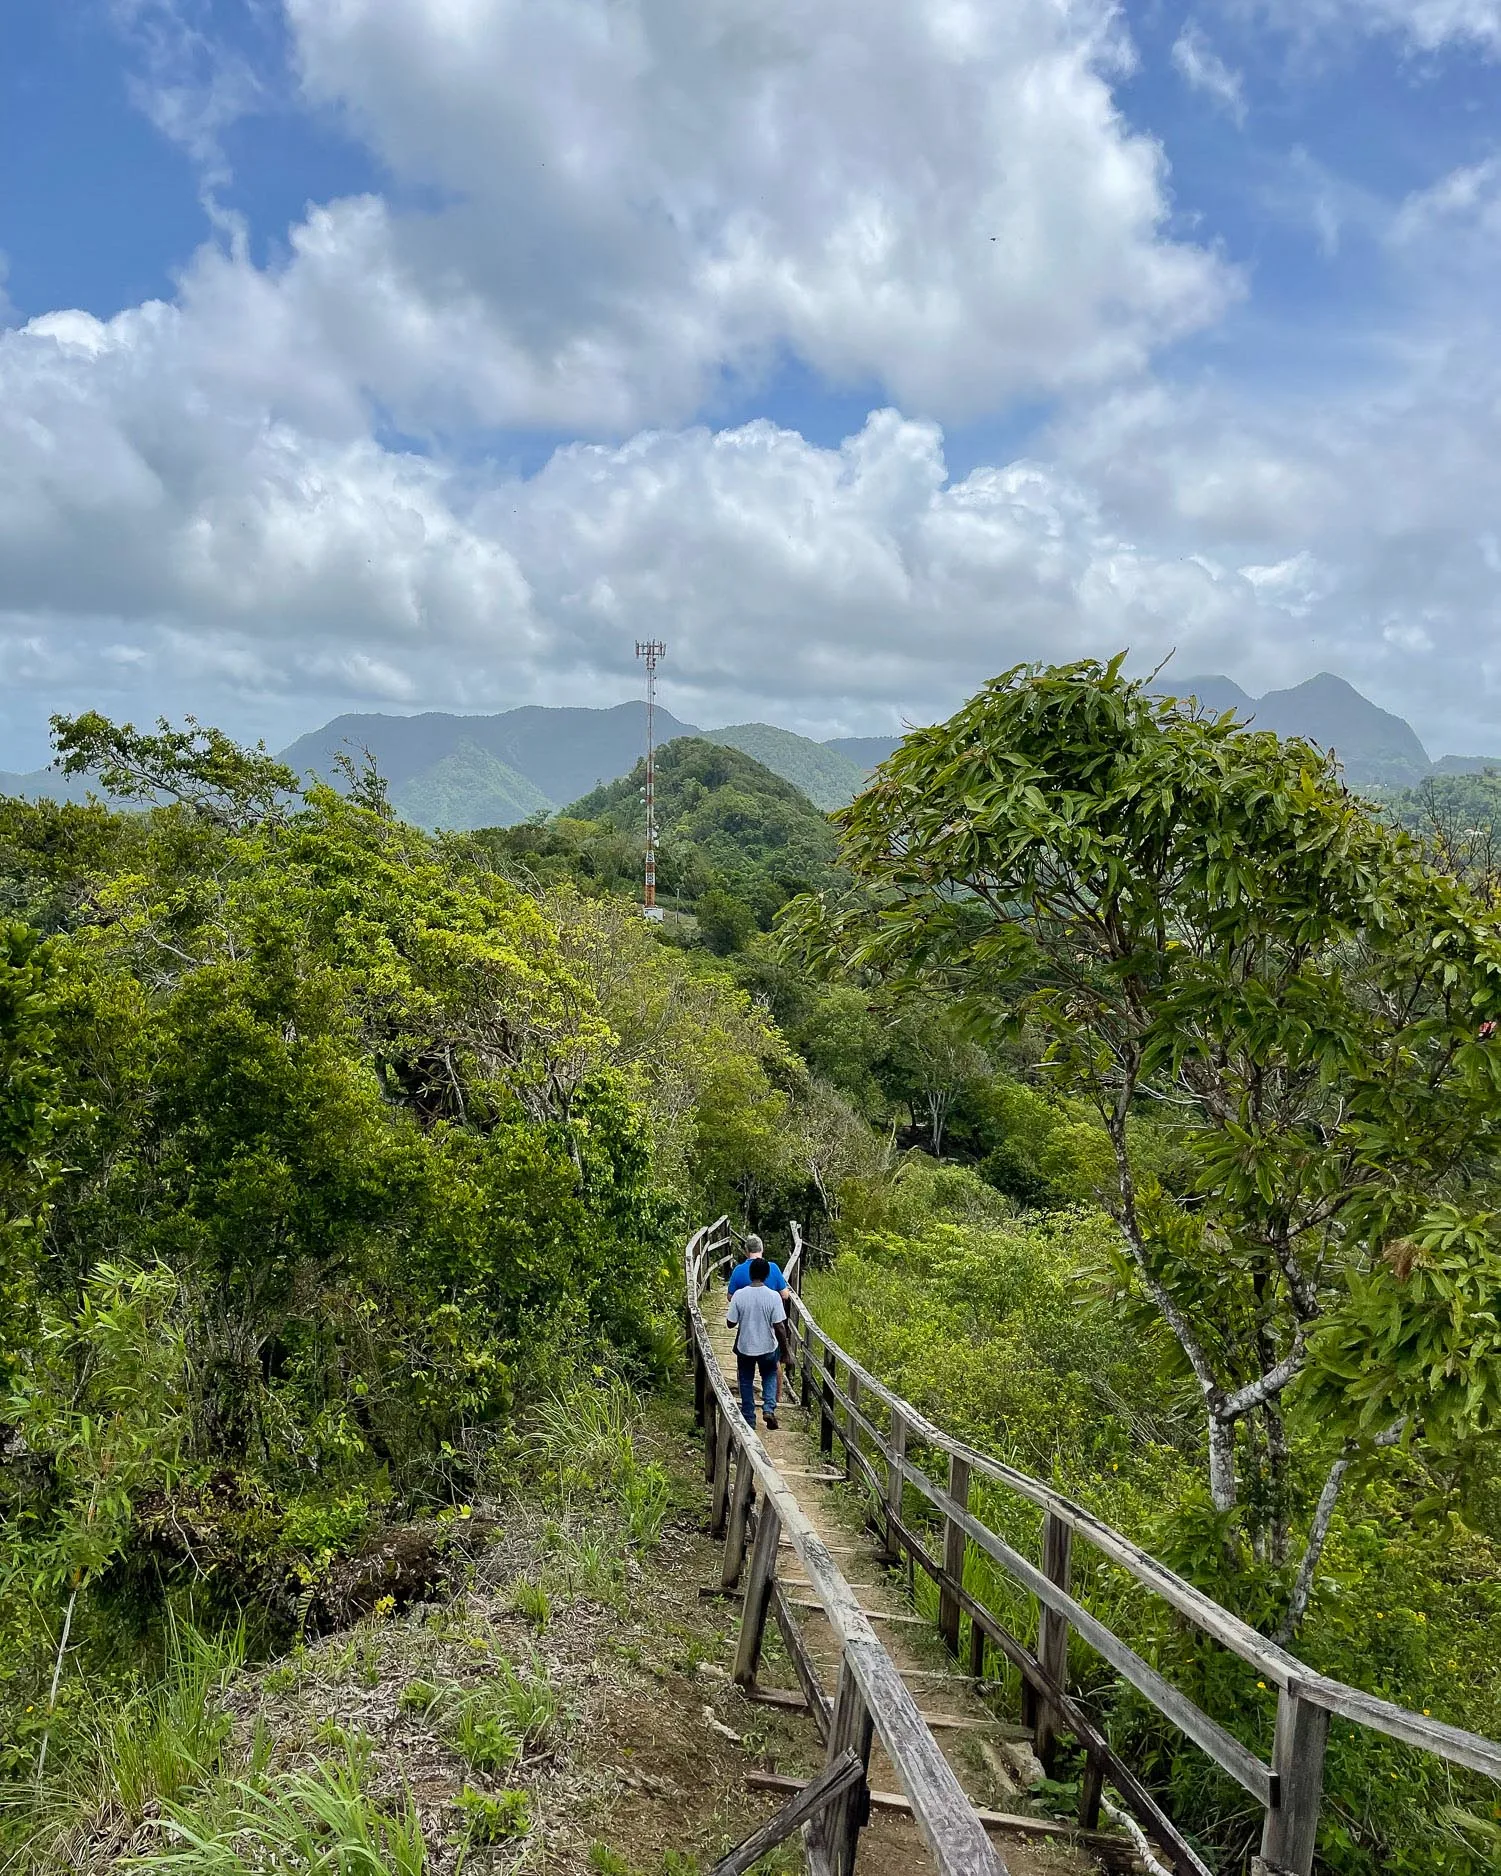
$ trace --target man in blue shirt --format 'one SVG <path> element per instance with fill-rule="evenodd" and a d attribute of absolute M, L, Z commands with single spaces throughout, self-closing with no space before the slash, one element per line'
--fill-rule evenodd
<path fill-rule="evenodd" d="M 768 1286 L 768 1261 L 760 1255 L 751 1260 L 749 1284 L 729 1299 L 726 1320 L 736 1331 L 734 1346 L 742 1414 L 748 1426 L 755 1427 L 755 1378 L 760 1373 L 766 1427 L 771 1431 L 777 1431 L 778 1371 L 780 1360 L 790 1359 L 785 1310 L 781 1296 Z"/>
<path fill-rule="evenodd" d="M 758 1259 L 765 1260 L 764 1246 L 760 1237 L 750 1233 L 746 1239 L 747 1256 L 731 1272 L 728 1282 L 727 1295 L 732 1297 L 751 1282 L 751 1264 Z M 766 1260 L 768 1264 L 767 1289 L 782 1293 L 787 1287 L 786 1280 L 782 1271 L 776 1263 Z"/>

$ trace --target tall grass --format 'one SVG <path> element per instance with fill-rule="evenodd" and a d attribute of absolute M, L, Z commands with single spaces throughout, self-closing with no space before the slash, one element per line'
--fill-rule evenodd
<path fill-rule="evenodd" d="M 125 1841 L 147 1816 L 159 1811 L 216 1777 L 231 1723 L 223 1703 L 224 1689 L 245 1658 L 244 1624 L 212 1635 L 175 1618 L 168 1625 L 161 1679 L 125 1699 L 87 1698 L 59 1725 L 43 1781 L 18 1781 L 0 1789 L 0 1807 L 11 1823 L 12 1869 L 37 1872 L 77 1868 L 83 1845 Z"/>
<path fill-rule="evenodd" d="M 128 1859 L 121 1867 L 155 1876 L 334 1876 L 425 1876 L 428 1860 L 420 1822 L 408 1797 L 395 1812 L 384 1809 L 365 1791 L 369 1747 L 350 1747 L 344 1762 L 323 1762 L 307 1771 L 286 1774 L 271 1782 L 238 1780 L 197 1803 L 166 1807 L 161 1828 L 172 1844 Z"/>

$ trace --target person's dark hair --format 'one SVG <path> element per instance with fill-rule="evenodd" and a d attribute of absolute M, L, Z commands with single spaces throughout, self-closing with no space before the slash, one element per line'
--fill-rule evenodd
<path fill-rule="evenodd" d="M 759 1282 L 764 1283 L 770 1275 L 770 1262 L 764 1257 L 756 1257 L 751 1261 L 748 1276 L 753 1283 Z"/>

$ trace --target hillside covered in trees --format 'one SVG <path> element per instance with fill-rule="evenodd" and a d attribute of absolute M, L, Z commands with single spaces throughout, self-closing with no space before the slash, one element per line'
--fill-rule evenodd
<path fill-rule="evenodd" d="M 187 1636 L 230 1637 L 269 1673 L 359 1613 L 366 1559 L 410 1545 L 413 1569 L 381 1593 L 419 1604 L 443 1558 L 484 1546 L 470 1508 L 508 1503 L 560 1401 L 675 1387 L 678 1251 L 691 1224 L 725 1210 L 773 1238 L 796 1216 L 822 1248 L 809 1293 L 829 1329 L 938 1421 L 1067 1490 L 1319 1669 L 1494 1737 L 1501 1732 L 1501 1346 L 1496 1339 L 1501 1197 L 1501 936 L 1487 874 L 1401 805 L 1410 835 L 1346 792 L 1316 750 L 1183 713 L 1100 666 L 1010 672 L 938 729 L 916 733 L 835 821 L 740 751 L 682 738 L 659 756 L 664 891 L 689 916 L 656 932 L 638 916 L 641 774 L 600 789 L 554 820 L 433 839 L 399 820 L 370 771 L 335 793 L 206 731 L 135 733 L 91 716 L 59 725 L 60 750 L 123 807 L 0 800 L 0 1232 L 0 1774 L 0 1841 L 23 1869 L 75 1868 L 60 1811 L 102 1816 L 92 1867 L 173 1867 L 172 1807 L 285 1791 L 271 1747 L 233 1741 L 203 1690 L 198 1743 L 131 1777 L 99 1742 L 161 1713 Z M 1320 1866 L 1480 1876 L 1501 1852 L 1492 1791 L 1398 1747 L 1335 1728 Z M 1247 1867 L 1254 1815 L 1085 1650 L 1071 1662 L 1096 1710 L 1225 1876 Z M 1111 1580 L 1080 1592 L 1228 1727 L 1265 1750 L 1267 1698 Z M 624 1462 L 578 1491 L 613 1506 L 603 1559 L 621 1582 L 661 1486 Z"/>
<path fill-rule="evenodd" d="M 749 755 L 728 746 L 695 738 L 676 738 L 657 751 L 658 899 L 666 906 L 696 915 L 710 949 L 735 950 L 757 929 L 768 929 L 780 908 L 798 894 L 830 885 L 837 879 L 837 837 L 829 820 L 802 792 Z M 644 759 L 627 775 L 588 794 L 552 820 L 482 831 L 473 837 L 475 847 L 541 881 L 571 880 L 583 890 L 635 897 L 639 893 L 645 826 Z"/>

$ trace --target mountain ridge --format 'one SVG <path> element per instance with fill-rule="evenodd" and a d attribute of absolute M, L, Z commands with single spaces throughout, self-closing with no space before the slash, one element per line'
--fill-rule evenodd
<path fill-rule="evenodd" d="M 645 704 L 639 699 L 604 707 L 527 705 L 485 716 L 429 711 L 410 716 L 345 713 L 289 743 L 280 758 L 299 772 L 338 781 L 336 755 L 370 752 L 400 813 L 420 826 L 466 831 L 485 825 L 501 826 L 552 813 L 631 772 L 645 747 Z M 1208 674 L 1156 684 L 1161 695 L 1192 697 L 1215 714 L 1231 709 L 1250 724 L 1333 748 L 1352 787 L 1410 788 L 1431 775 L 1475 773 L 1501 768 L 1501 757 L 1447 755 L 1433 762 L 1407 720 L 1383 710 L 1334 673 L 1322 672 L 1298 685 L 1253 696 L 1227 676 Z M 658 744 L 687 736 L 737 749 L 799 789 L 824 812 L 844 805 L 902 740 L 897 735 L 837 737 L 821 742 L 769 723 L 744 723 L 706 731 L 657 709 Z M 0 793 L 82 802 L 94 786 L 89 779 L 45 770 L 0 774 Z"/>

